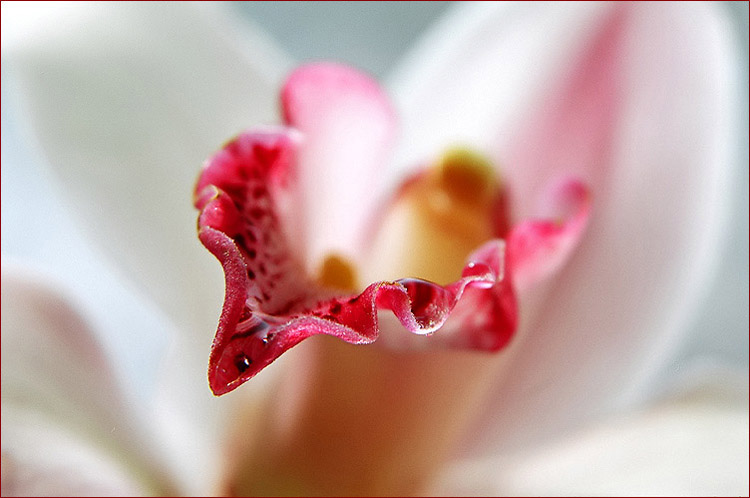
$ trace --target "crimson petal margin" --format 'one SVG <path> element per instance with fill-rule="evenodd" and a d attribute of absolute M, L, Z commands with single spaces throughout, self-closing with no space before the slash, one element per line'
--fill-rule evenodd
<path fill-rule="evenodd" d="M 524 220 L 512 227 L 508 235 L 507 265 L 513 269 L 512 279 L 516 289 L 522 291 L 549 276 L 563 266 L 577 246 L 587 227 L 591 212 L 591 196 L 588 186 L 577 179 L 570 178 L 553 183 L 547 188 L 547 192 L 541 198 L 543 205 L 539 207 L 540 217 Z"/>
<path fill-rule="evenodd" d="M 198 223 L 199 239 L 220 262 L 225 272 L 226 284 L 225 300 L 209 361 L 209 385 L 216 395 L 225 394 L 250 379 L 286 351 L 307 337 L 319 334 L 332 335 L 352 344 L 373 343 L 379 336 L 378 309 L 390 309 L 405 328 L 415 334 L 430 335 L 444 324 L 465 293 L 475 302 L 497 303 L 483 309 L 489 316 L 475 327 L 458 327 L 456 333 L 438 334 L 426 339 L 432 346 L 496 351 L 505 344 L 516 328 L 516 311 L 513 291 L 504 272 L 504 241 L 490 240 L 471 255 L 459 280 L 444 287 L 419 279 L 374 282 L 359 294 L 335 295 L 315 284 L 303 270 L 283 232 L 283 207 L 294 180 L 295 146 L 294 131 L 281 128 L 243 133 L 207 162 L 196 187 L 195 205 L 201 210 Z"/>

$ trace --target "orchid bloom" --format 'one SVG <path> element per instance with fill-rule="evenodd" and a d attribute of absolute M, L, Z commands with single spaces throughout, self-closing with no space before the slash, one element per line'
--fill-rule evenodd
<path fill-rule="evenodd" d="M 654 381 L 699 303 L 723 239 L 732 162 L 735 48 L 721 12 L 706 4 L 468 4 L 455 7 L 423 40 L 382 88 L 373 78 L 340 63 L 311 63 L 293 69 L 288 57 L 261 34 L 226 18 L 221 7 L 177 4 L 64 5 L 38 15 L 10 29 L 14 12 L 3 3 L 3 103 L 3 194 L 3 228 L 21 218 L 25 233 L 3 234 L 2 494 L 457 494 L 744 493 L 747 488 L 747 376 L 706 374 L 659 397 Z M 14 196 L 5 187 L 20 164 L 47 163 L 55 174 L 28 172 L 33 189 Z M 6 152 L 9 113 L 42 153 Z M 196 239 L 190 191 L 199 210 L 198 237 L 224 267 L 225 281 Z M 209 388 L 205 385 L 205 361 L 223 295 L 224 303 L 209 363 Z M 159 371 L 149 369 L 143 357 L 164 355 Z M 158 346 L 168 332 L 174 336 L 168 349 Z M 275 116 L 280 91 L 283 114 Z"/>
<path fill-rule="evenodd" d="M 399 326 L 378 318 L 378 309 L 390 309 L 406 330 L 429 338 L 411 346 L 419 349 L 442 347 L 496 351 L 507 345 L 518 323 L 514 288 L 523 289 L 559 268 L 578 243 L 588 219 L 590 202 L 587 187 L 577 180 L 564 180 L 550 188 L 544 203 L 554 218 L 526 220 L 513 225 L 509 218 L 510 187 L 500 186 L 490 160 L 470 150 L 451 149 L 432 166 L 411 176 L 391 196 L 380 217 L 371 211 L 380 199 L 378 181 L 394 132 L 394 112 L 377 83 L 353 68 L 321 62 L 299 68 L 288 78 L 281 95 L 286 128 L 253 130 L 241 134 L 207 162 L 195 189 L 200 241 L 222 262 L 226 276 L 226 298 L 211 356 L 208 379 L 215 394 L 224 394 L 249 379 L 290 348 L 311 335 L 328 334 L 354 344 L 370 344 L 386 333 L 403 349 L 409 343 L 396 337 Z M 381 280 L 363 287 L 356 275 L 379 276 Z M 380 226 L 371 229 L 368 219 Z"/>

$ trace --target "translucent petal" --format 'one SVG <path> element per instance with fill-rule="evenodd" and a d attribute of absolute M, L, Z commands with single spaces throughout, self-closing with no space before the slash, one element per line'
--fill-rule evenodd
<path fill-rule="evenodd" d="M 162 458 L 162 450 L 141 417 L 143 413 L 133 410 L 115 378 L 107 358 L 84 321 L 65 297 L 44 283 L 39 276 L 4 265 L 2 279 L 2 343 L 3 491 L 13 494 L 41 493 L 70 494 L 175 492 L 179 488 Z"/>

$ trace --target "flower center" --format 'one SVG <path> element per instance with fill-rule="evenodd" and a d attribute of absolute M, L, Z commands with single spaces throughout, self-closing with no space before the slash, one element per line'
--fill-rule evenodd
<path fill-rule="evenodd" d="M 497 235 L 494 220 L 502 190 L 494 168 L 488 159 L 474 151 L 462 147 L 448 151 L 429 169 L 405 184 L 394 202 L 384 216 L 381 228 L 371 248 L 370 264 L 364 270 L 367 281 L 413 277 L 425 279 L 444 285 L 459 279 L 467 256 L 483 243 Z"/>
<path fill-rule="evenodd" d="M 435 173 L 437 177 L 437 186 L 450 196 L 455 202 L 478 206 L 486 205 L 491 202 L 499 186 L 495 175 L 495 171 L 490 161 L 485 157 L 472 150 L 464 148 L 454 148 L 446 152 L 435 168 Z"/>
<path fill-rule="evenodd" d="M 356 272 L 353 264 L 343 257 L 336 254 L 328 254 L 319 268 L 317 281 L 321 286 L 333 289 L 351 291 L 357 291 L 357 281 Z"/>

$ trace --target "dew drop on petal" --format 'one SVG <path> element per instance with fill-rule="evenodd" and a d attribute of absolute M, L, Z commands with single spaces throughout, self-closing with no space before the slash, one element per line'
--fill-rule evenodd
<path fill-rule="evenodd" d="M 252 363 L 252 359 L 251 359 L 244 354 L 242 353 L 236 357 L 235 362 L 235 366 L 240 373 L 245 372 L 249 368 Z"/>
<path fill-rule="evenodd" d="M 494 279 L 495 273 L 487 264 L 474 262 L 470 262 L 469 264 L 465 266 L 462 273 L 462 277 L 487 277 L 490 281 L 490 287 L 492 284 L 491 280 Z"/>
<path fill-rule="evenodd" d="M 398 280 L 398 282 L 405 287 L 410 300 L 410 305 L 412 313 L 421 327 L 428 329 L 435 327 L 438 323 L 442 321 L 447 309 L 446 302 L 451 300 L 453 296 L 442 286 L 420 279 L 409 278 Z"/>

